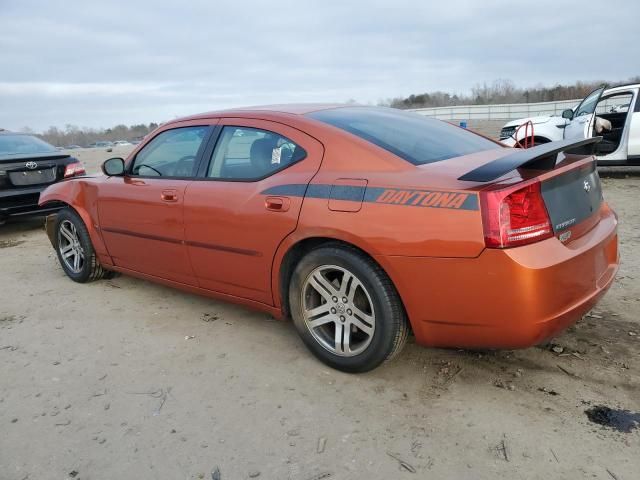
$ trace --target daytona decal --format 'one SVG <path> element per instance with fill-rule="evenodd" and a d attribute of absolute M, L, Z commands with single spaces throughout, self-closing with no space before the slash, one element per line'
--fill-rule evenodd
<path fill-rule="evenodd" d="M 325 199 L 345 200 L 372 203 L 420 207 L 457 209 L 464 210 L 478 210 L 478 199 L 476 194 L 451 191 L 436 191 L 405 189 L 340 185 L 314 184 L 307 185 L 299 184 L 274 186 L 260 193 L 267 195 L 278 195 Z"/>
<path fill-rule="evenodd" d="M 376 203 L 385 203 L 416 206 L 445 208 L 462 209 L 477 209 L 477 203 L 475 195 L 471 195 L 466 193 L 431 191 L 386 189 L 376 198 Z M 469 202 L 470 198 L 473 201 Z"/>

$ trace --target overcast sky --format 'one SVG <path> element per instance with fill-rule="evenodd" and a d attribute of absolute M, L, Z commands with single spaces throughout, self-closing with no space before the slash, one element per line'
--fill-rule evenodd
<path fill-rule="evenodd" d="M 621 80 L 640 73 L 640 1 L 579 1 L 537 0 L 533 2 L 449 0 L 443 2 L 392 0 L 255 1 L 135 0 L 122 1 L 0 0 L 0 127 L 18 129 L 28 126 L 38 131 L 67 124 L 96 127 L 162 121 L 188 114 L 236 106 L 291 102 L 343 102 L 353 98 L 362 103 L 433 90 L 468 93 L 472 86 L 500 78 L 511 79 L 519 86 L 602 79 Z"/>

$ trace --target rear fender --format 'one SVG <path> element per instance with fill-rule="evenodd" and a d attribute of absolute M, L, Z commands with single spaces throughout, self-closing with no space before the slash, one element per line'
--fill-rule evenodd
<path fill-rule="evenodd" d="M 373 257 L 377 252 L 373 246 L 367 243 L 363 242 L 362 238 L 355 236 L 349 232 L 338 229 L 320 228 L 306 228 L 303 230 L 298 229 L 285 238 L 279 246 L 274 257 L 272 268 L 272 281 L 273 303 L 276 308 L 282 311 L 284 300 L 281 295 L 281 280 L 280 275 L 282 266 L 286 255 L 298 244 L 306 240 L 320 239 L 328 241 L 334 240 L 343 242 L 354 246 L 365 252 Z"/>
<path fill-rule="evenodd" d="M 39 205 L 42 206 L 52 202 L 61 202 L 66 204 L 74 210 L 82 219 L 88 231 L 95 251 L 101 264 L 106 265 L 114 265 L 108 253 L 100 232 L 97 205 L 97 185 L 82 178 L 78 178 L 54 184 L 45 189 L 40 195 L 39 201 Z M 53 226 L 53 218 L 48 218 L 46 223 Z M 49 230 L 50 226 L 47 229 L 51 240 L 52 238 Z"/>

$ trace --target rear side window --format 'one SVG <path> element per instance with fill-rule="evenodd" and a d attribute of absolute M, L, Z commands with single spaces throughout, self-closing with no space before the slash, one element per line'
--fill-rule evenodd
<path fill-rule="evenodd" d="M 306 154 L 304 149 L 287 138 L 274 132 L 248 127 L 225 126 L 215 147 L 207 174 L 208 177 L 223 180 L 237 180 L 254 181 L 271 175 L 305 158 Z"/>
<path fill-rule="evenodd" d="M 345 107 L 311 112 L 308 116 L 346 131 L 372 143 L 416 165 L 420 165 L 444 160 L 455 157 L 492 149 L 501 148 L 501 146 L 480 136 L 442 121 L 395 109 L 378 107 Z"/>

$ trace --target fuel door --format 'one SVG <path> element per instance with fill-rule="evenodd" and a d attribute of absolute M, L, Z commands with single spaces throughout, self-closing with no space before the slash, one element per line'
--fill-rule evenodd
<path fill-rule="evenodd" d="M 358 179 L 342 178 L 335 180 L 331 186 L 329 197 L 328 207 L 331 211 L 350 212 L 357 212 L 361 209 L 368 181 L 365 179 Z"/>

